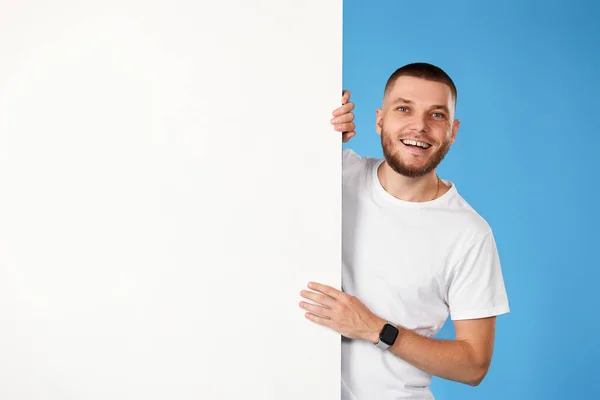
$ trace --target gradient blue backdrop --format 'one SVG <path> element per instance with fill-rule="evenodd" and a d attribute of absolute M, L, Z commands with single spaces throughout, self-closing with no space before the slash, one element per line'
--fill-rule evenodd
<path fill-rule="evenodd" d="M 358 135 L 347 145 L 363 155 L 381 157 L 380 141 L 374 129 L 376 108 L 380 106 L 384 83 L 397 66 L 416 61 L 432 62 L 444 68 L 456 82 L 459 95 L 457 116 L 462 122 L 457 141 L 438 170 L 441 177 L 454 181 L 459 191 L 492 226 L 497 239 L 512 312 L 498 319 L 495 353 L 490 372 L 482 384 L 475 388 L 435 378 L 432 387 L 437 399 L 515 400 L 520 399 L 567 400 L 600 399 L 600 338 L 599 296 L 600 274 L 599 252 L 598 157 L 600 138 L 600 1 L 458 1 L 344 0 L 344 87 L 352 91 Z M 454 338 L 452 323 L 448 322 L 438 337 Z"/>

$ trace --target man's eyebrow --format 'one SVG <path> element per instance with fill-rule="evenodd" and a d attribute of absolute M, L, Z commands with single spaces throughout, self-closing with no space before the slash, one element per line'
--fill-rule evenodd
<path fill-rule="evenodd" d="M 395 99 L 393 103 L 394 104 L 400 103 L 413 104 L 413 101 L 400 97 L 396 99 Z"/>
<path fill-rule="evenodd" d="M 430 108 L 432 109 L 440 109 L 446 112 L 447 113 L 449 113 L 449 110 L 447 106 L 445 105 L 435 105 Z"/>
<path fill-rule="evenodd" d="M 392 104 L 396 104 L 400 103 L 407 104 L 413 104 L 415 103 L 411 100 L 400 97 L 396 98 Z M 449 108 L 445 105 L 435 105 L 429 108 L 432 109 L 436 109 L 446 111 L 444 112 L 449 113 Z"/>
<path fill-rule="evenodd" d="M 443 104 L 437 104 L 435 105 L 430 107 L 431 110 L 441 110 L 445 112 L 446 114 L 450 114 L 450 110 L 447 105 Z M 414 101 L 407 99 L 403 97 L 399 97 L 391 104 L 414 104 Z"/>

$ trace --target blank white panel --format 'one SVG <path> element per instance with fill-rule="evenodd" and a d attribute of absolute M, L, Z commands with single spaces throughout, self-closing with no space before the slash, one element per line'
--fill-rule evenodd
<path fill-rule="evenodd" d="M 22 1 L 0 0 L 0 399 L 15 400 L 197 399 L 328 400 L 339 398 L 339 335 L 305 320 L 299 293 L 311 279 L 340 287 L 340 136 L 330 126 L 331 111 L 339 105 L 341 96 L 341 1 L 200 1 Z"/>

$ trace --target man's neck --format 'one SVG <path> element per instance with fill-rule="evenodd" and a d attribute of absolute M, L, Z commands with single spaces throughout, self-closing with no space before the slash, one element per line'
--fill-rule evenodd
<path fill-rule="evenodd" d="M 446 193 L 449 189 L 438 177 L 435 170 L 423 176 L 416 178 L 411 178 L 401 175 L 396 172 L 384 161 L 379 167 L 377 173 L 378 178 L 382 186 L 390 195 L 401 200 L 411 202 L 421 202 L 430 201 Z"/>

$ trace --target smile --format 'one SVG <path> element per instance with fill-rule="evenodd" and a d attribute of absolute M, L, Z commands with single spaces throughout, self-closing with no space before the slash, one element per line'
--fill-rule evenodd
<path fill-rule="evenodd" d="M 431 145 L 427 143 L 413 140 L 408 139 L 404 139 L 400 141 L 407 146 L 412 146 L 419 147 L 425 149 L 429 148 Z"/>

